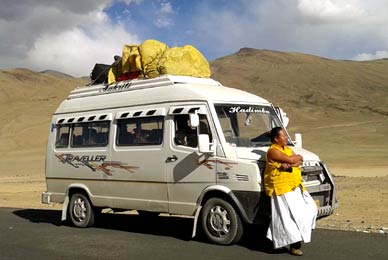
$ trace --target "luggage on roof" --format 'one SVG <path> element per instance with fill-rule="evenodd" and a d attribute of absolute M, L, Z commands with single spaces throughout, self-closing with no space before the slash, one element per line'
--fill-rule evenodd
<path fill-rule="evenodd" d="M 109 69 L 108 85 L 117 81 L 139 77 L 154 78 L 164 74 L 199 77 L 204 78 L 209 78 L 211 73 L 209 64 L 204 56 L 194 47 L 190 45 L 179 47 L 168 48 L 167 44 L 154 40 L 147 40 L 139 45 L 123 45 L 122 61 Z"/>
<path fill-rule="evenodd" d="M 108 81 L 108 74 L 110 67 L 110 65 L 96 63 L 94 67 L 91 72 L 90 77 L 92 84 L 100 84 L 107 83 Z"/>
<path fill-rule="evenodd" d="M 176 47 L 170 48 L 165 51 L 158 64 L 158 72 L 161 74 L 168 74 L 186 76 L 191 76 L 202 77 L 206 78 L 210 77 L 210 70 L 208 62 L 205 58 L 197 49 L 190 45 L 186 45 L 182 47 Z"/>
<path fill-rule="evenodd" d="M 161 42 L 154 40 L 145 40 L 139 47 L 139 49 L 141 60 L 143 74 L 145 78 L 153 78 L 159 76 L 158 65 L 158 64 L 164 53 L 168 48 L 169 47 L 165 44 Z"/>

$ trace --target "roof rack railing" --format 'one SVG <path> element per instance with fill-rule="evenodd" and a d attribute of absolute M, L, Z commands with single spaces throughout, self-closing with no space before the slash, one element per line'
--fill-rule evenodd
<path fill-rule="evenodd" d="M 209 78 L 198 78 L 186 76 L 163 75 L 163 76 L 158 77 L 150 79 L 145 79 L 141 78 L 116 82 L 109 85 L 102 85 L 104 84 L 79 87 L 73 90 L 69 95 L 68 99 L 77 98 L 88 96 L 104 94 L 114 93 L 133 90 L 137 90 L 147 88 L 152 88 L 156 87 L 169 86 L 180 83 L 183 84 L 188 83 L 196 84 L 218 86 L 222 85 L 218 82 Z"/>

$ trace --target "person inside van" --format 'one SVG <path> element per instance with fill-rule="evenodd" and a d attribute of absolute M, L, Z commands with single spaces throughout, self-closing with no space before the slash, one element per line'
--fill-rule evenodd
<path fill-rule="evenodd" d="M 134 141 L 134 143 L 139 144 L 147 144 L 148 142 L 147 138 L 146 137 L 145 132 L 142 130 L 140 124 L 139 126 L 133 129 Z"/>
<path fill-rule="evenodd" d="M 97 137 L 97 130 L 96 130 L 92 128 L 90 130 L 90 135 L 88 144 L 90 145 L 94 145 L 98 144 Z"/>
<path fill-rule="evenodd" d="M 272 144 L 267 152 L 266 168 L 264 174 L 264 183 L 265 193 L 271 197 L 271 219 L 267 234 L 267 238 L 271 239 L 275 249 L 281 248 L 290 245 L 290 254 L 299 256 L 303 255 L 301 248 L 301 242 L 308 243 L 311 239 L 311 231 L 315 228 L 315 224 L 317 213 L 317 207 L 314 201 L 302 183 L 302 179 L 300 167 L 303 161 L 302 156 L 295 154 L 291 148 L 287 146 L 288 137 L 284 129 L 280 127 L 275 127 L 270 131 L 269 136 Z"/>
<path fill-rule="evenodd" d="M 176 115 L 174 120 L 176 125 L 175 130 L 176 128 L 175 137 L 175 144 L 180 145 L 192 147 L 197 147 L 197 134 L 196 129 L 192 129 L 189 125 L 189 115 Z"/>
<path fill-rule="evenodd" d="M 202 119 L 201 119 L 199 123 L 199 134 L 205 134 L 209 135 L 209 140 L 212 141 L 212 136 L 208 122 L 206 118 Z"/>

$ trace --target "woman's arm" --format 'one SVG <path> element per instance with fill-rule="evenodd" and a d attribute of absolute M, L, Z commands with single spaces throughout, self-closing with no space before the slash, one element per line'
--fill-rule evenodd
<path fill-rule="evenodd" d="M 270 149 L 267 154 L 267 158 L 271 161 L 273 161 L 281 163 L 285 163 L 289 164 L 294 167 L 300 166 L 303 161 L 303 157 L 300 155 L 296 155 L 294 154 L 290 156 L 288 156 L 285 154 L 276 149 Z"/>
<path fill-rule="evenodd" d="M 295 151 L 292 151 L 293 155 L 294 156 L 298 156 L 298 158 L 299 160 L 295 163 L 290 166 L 294 167 L 299 167 L 303 162 L 303 157 L 301 155 L 297 155 L 293 152 Z"/>

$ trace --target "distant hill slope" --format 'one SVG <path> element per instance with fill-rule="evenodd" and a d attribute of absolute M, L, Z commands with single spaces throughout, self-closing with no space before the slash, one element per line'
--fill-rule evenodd
<path fill-rule="evenodd" d="M 0 71 L 0 100 L 4 103 L 26 102 L 30 101 L 39 100 L 52 99 L 58 102 L 62 101 L 67 96 L 71 90 L 80 85 L 84 85 L 87 81 L 71 77 L 65 77 L 60 73 L 42 73 L 36 72 L 26 69 L 15 69 L 9 70 Z"/>
<path fill-rule="evenodd" d="M 299 53 L 278 52 L 274 51 L 243 48 L 239 52 L 216 60 L 211 63 L 212 77 L 222 82 L 226 85 L 249 91 L 266 98 L 279 105 L 295 107 L 302 106 L 314 106 L 335 108 L 342 111 L 363 111 L 376 113 L 388 116 L 388 59 L 362 62 L 332 60 Z"/>
<path fill-rule="evenodd" d="M 45 70 L 40 72 L 40 73 L 44 74 L 48 74 L 53 75 L 57 77 L 64 78 L 72 78 L 74 77 L 68 74 L 53 70 Z"/>
<path fill-rule="evenodd" d="M 9 153 L 35 151 L 41 152 L 45 149 L 50 120 L 52 115 L 61 101 L 66 98 L 71 90 L 80 85 L 84 85 L 87 81 L 75 78 L 59 77 L 55 75 L 35 72 L 25 69 L 14 69 L 12 70 L 0 71 L 0 149 L 0 153 L 5 156 Z"/>
<path fill-rule="evenodd" d="M 322 159 L 331 164 L 350 165 L 356 169 L 368 166 L 382 165 L 388 169 L 386 158 L 388 139 L 388 60 L 380 60 L 364 62 L 340 61 L 326 59 L 310 55 L 243 48 L 238 52 L 211 62 L 212 77 L 227 86 L 243 89 L 263 97 L 283 108 L 290 118 L 289 132 L 302 132 L 304 146 L 320 155 Z M 0 152 L 4 158 L 12 154 L 44 157 L 51 117 L 59 104 L 76 86 L 85 85 L 88 81 L 87 77 L 79 78 L 65 77 L 60 73 L 41 73 L 23 69 L 0 71 L 0 123 Z"/>
<path fill-rule="evenodd" d="M 388 174 L 387 150 L 388 144 L 388 59 L 361 62 L 332 60 L 305 54 L 243 48 L 238 52 L 211 62 L 212 77 L 229 86 L 238 88 L 252 92 L 269 100 L 277 106 L 281 106 L 291 119 L 288 129 L 292 135 L 296 132 L 302 132 L 304 146 L 320 155 L 322 159 L 340 169 L 345 165 L 349 172 L 360 175 L 377 167 Z M 341 175 L 342 170 L 338 170 L 336 174 Z"/>

